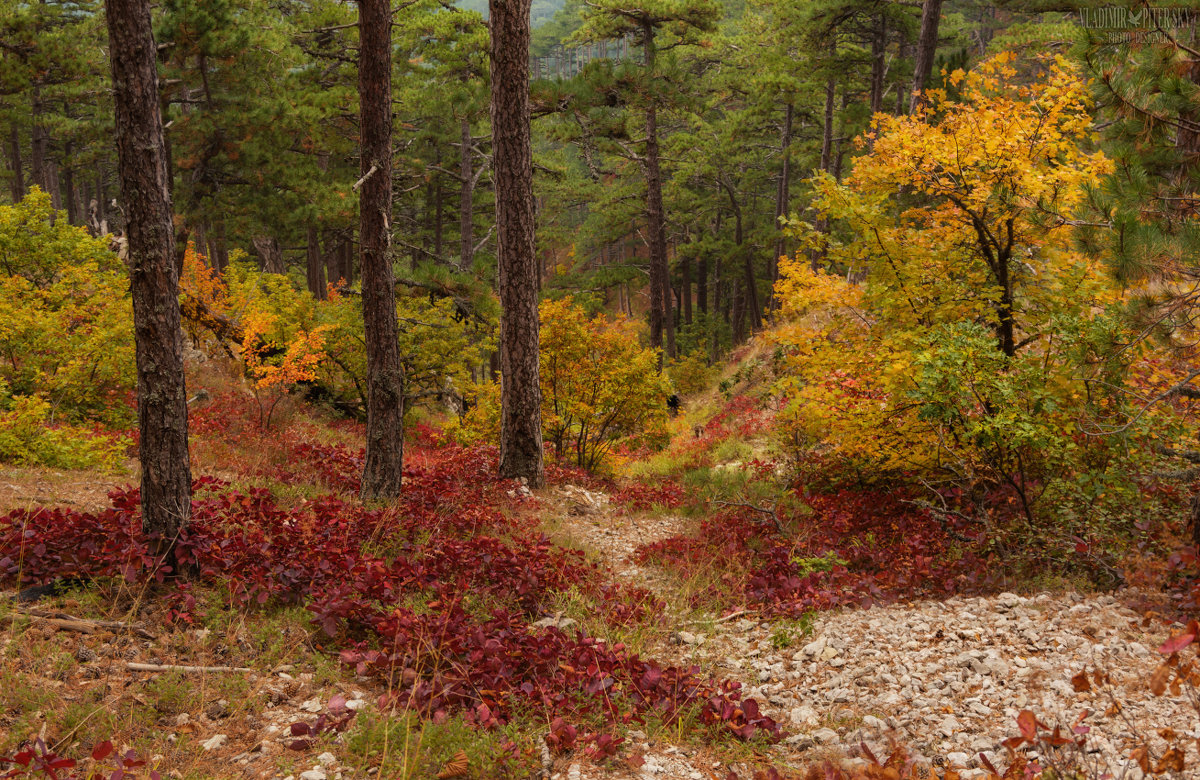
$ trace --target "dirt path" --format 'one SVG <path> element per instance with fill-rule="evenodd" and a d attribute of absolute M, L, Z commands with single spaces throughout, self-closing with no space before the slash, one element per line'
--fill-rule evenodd
<path fill-rule="evenodd" d="M 1031 709 L 1047 724 L 1063 723 L 1066 732 L 1082 711 L 1089 710 L 1088 760 L 1120 777 L 1137 780 L 1143 773 L 1128 756 L 1148 740 L 1153 764 L 1168 748 L 1157 732 L 1168 727 L 1177 733 L 1189 768 L 1199 765 L 1200 718 L 1185 689 L 1178 695 L 1153 696 L 1147 682 L 1161 658 L 1156 650 L 1170 632 L 1123 605 L 1136 593 L 1108 595 L 1064 593 L 950 599 L 820 614 L 806 635 L 796 623 L 765 622 L 752 615 L 706 626 L 676 624 L 675 642 L 655 651 L 659 657 L 693 662 L 721 676 L 738 680 L 790 734 L 768 752 L 780 768 L 831 756 L 862 762 L 862 745 L 884 757 L 896 742 L 935 762 L 955 769 L 963 780 L 984 777 L 980 754 L 1002 769 L 1010 762 L 999 742 L 1018 733 L 1016 719 L 1020 710 Z M 675 516 L 621 516 L 602 493 L 569 487 L 558 490 L 558 534 L 581 547 L 615 574 L 664 595 L 671 586 L 671 575 L 629 560 L 638 546 L 690 530 L 693 521 Z M 641 769 L 604 769 L 580 763 L 566 764 L 555 776 L 565 780 L 632 778 L 725 778 L 726 765 L 707 752 L 676 745 L 639 742 L 635 731 L 633 742 L 647 754 Z M 1084 670 L 1104 669 L 1112 681 L 1112 690 L 1077 691 L 1071 679 Z M 1121 701 L 1119 712 L 1112 705 L 1113 694 Z"/>

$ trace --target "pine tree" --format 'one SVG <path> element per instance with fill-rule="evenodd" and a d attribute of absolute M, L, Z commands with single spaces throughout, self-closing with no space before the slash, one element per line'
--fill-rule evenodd
<path fill-rule="evenodd" d="M 589 3 L 585 15 L 585 23 L 578 34 L 580 38 L 595 40 L 632 36 L 642 49 L 643 59 L 640 76 L 640 104 L 644 117 L 642 152 L 639 156 L 645 174 L 647 227 L 650 258 L 650 342 L 652 347 L 663 348 L 667 357 L 675 357 L 676 351 L 668 260 L 659 128 L 660 93 L 658 77 L 661 57 L 665 50 L 673 50 L 683 44 L 697 42 L 701 33 L 714 30 L 721 14 L 721 7 L 711 0 L 689 0 L 680 4 L 663 0 L 643 0 L 630 4 L 614 0 Z"/>
<path fill-rule="evenodd" d="M 178 272 L 174 258 L 173 230 L 156 69 L 156 45 L 152 34 L 149 0 L 106 0 L 112 66 L 121 195 L 128 218 L 128 253 L 131 279 L 138 378 L 139 455 L 142 467 L 141 491 L 143 530 L 157 540 L 157 553 L 170 561 L 178 534 L 187 523 L 191 514 L 187 403 L 182 353 L 182 335 L 178 291 Z"/>
<path fill-rule="evenodd" d="M 1162 31 L 1142 30 L 1143 39 L 1115 44 L 1107 41 L 1108 31 L 1096 30 L 1082 53 L 1093 80 L 1094 95 L 1098 108 L 1109 121 L 1104 132 L 1107 150 L 1117 166 L 1093 195 L 1099 213 L 1098 224 L 1085 225 L 1084 240 L 1092 252 L 1107 257 L 1119 279 L 1131 284 L 1149 279 L 1172 280 L 1193 276 L 1200 263 L 1200 47 L 1196 12 L 1182 9 L 1159 17 Z M 1173 301 L 1160 299 L 1146 303 L 1171 305 Z M 1174 28 L 1171 22 L 1190 22 Z"/>
<path fill-rule="evenodd" d="M 539 326 L 530 126 L 529 85 L 530 0 L 490 0 L 491 52 L 491 109 L 497 206 L 499 289 L 503 309 L 500 339 L 500 367 L 502 382 L 500 473 L 503 477 L 526 479 L 531 486 L 540 487 L 544 482 L 539 365 Z"/>
<path fill-rule="evenodd" d="M 367 447 L 362 484 L 363 499 L 388 499 L 400 495 L 404 448 L 404 374 L 399 355 L 395 284 L 390 252 L 392 201 L 391 9 L 388 0 L 359 0 L 359 87 L 361 139 L 360 222 L 363 311 L 368 369 Z"/>

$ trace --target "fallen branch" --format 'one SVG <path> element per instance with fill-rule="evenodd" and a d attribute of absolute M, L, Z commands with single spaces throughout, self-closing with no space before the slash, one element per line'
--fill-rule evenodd
<path fill-rule="evenodd" d="M 716 625 L 724 623 L 747 614 L 748 610 L 742 609 L 729 614 L 714 620 L 695 620 L 687 621 L 687 625 L 707 625 L 709 624 Z"/>
<path fill-rule="evenodd" d="M 229 672 L 250 673 L 256 671 L 250 668 L 225 666 L 194 666 L 163 664 L 135 663 L 126 663 L 126 668 L 131 671 L 162 672 L 201 673 L 220 673 Z"/>
<path fill-rule="evenodd" d="M 768 517 L 772 522 L 775 528 L 781 535 L 785 535 L 785 533 L 782 522 L 777 513 L 777 504 L 773 504 L 768 507 L 761 507 L 747 501 L 731 502 L 719 500 L 714 502 L 718 505 L 727 507 L 746 508 L 752 510 Z"/>
<path fill-rule="evenodd" d="M 20 613 L 61 629 L 83 633 L 93 633 L 98 629 L 105 629 L 113 631 L 129 631 L 144 639 L 156 639 L 154 635 L 139 625 L 118 621 L 95 620 L 76 617 L 63 613 L 31 609 L 17 611 Z"/>

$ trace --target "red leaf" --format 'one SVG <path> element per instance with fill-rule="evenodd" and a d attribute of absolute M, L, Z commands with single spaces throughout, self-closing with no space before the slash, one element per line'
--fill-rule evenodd
<path fill-rule="evenodd" d="M 107 740 L 96 745 L 93 750 L 91 756 L 94 761 L 101 761 L 113 753 L 114 749 L 112 742 Z"/>
<path fill-rule="evenodd" d="M 1033 712 L 1026 710 L 1022 710 L 1017 717 L 1017 723 L 1022 736 L 1026 740 L 1032 742 L 1036 739 L 1037 733 L 1037 719 Z"/>
<path fill-rule="evenodd" d="M 1173 636 L 1164 643 L 1158 650 L 1161 654 L 1168 655 L 1179 651 L 1193 643 L 1200 632 L 1200 626 L 1197 625 L 1197 621 L 1194 620 L 1189 622 L 1184 631 L 1179 634 Z"/>

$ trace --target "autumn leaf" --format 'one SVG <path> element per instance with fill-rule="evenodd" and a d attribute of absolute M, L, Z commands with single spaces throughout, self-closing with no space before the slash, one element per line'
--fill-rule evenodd
<path fill-rule="evenodd" d="M 1080 672 L 1071 678 L 1071 683 L 1075 692 L 1087 692 L 1091 690 L 1091 684 L 1088 678 L 1085 670 Z"/>
<path fill-rule="evenodd" d="M 1171 672 L 1171 668 L 1166 662 L 1157 667 L 1151 677 L 1149 686 L 1152 693 L 1156 696 L 1162 696 L 1167 687 L 1167 682 Z"/>
<path fill-rule="evenodd" d="M 1198 634 L 1200 634 L 1200 624 L 1195 620 L 1191 620 L 1187 625 L 1183 631 L 1173 636 L 1165 642 L 1158 648 L 1158 652 L 1165 655 L 1171 655 L 1185 648 L 1194 642 Z"/>
<path fill-rule="evenodd" d="M 1028 710 L 1022 710 L 1017 717 L 1017 723 L 1022 737 L 1027 741 L 1032 742 L 1036 740 L 1038 724 L 1037 719 L 1033 712 Z"/>
<path fill-rule="evenodd" d="M 469 772 L 469 760 L 466 752 L 460 750 L 445 764 L 443 768 L 436 776 L 437 780 L 447 780 L 464 776 Z"/>
<path fill-rule="evenodd" d="M 1162 774 L 1169 771 L 1178 772 L 1182 773 L 1185 768 L 1185 757 L 1183 751 L 1176 747 L 1172 747 L 1165 753 L 1163 757 L 1154 768 L 1155 774 Z"/>

